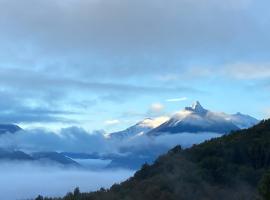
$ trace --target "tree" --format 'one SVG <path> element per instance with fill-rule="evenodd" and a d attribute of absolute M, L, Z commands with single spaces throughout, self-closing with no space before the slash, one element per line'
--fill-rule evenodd
<path fill-rule="evenodd" d="M 176 146 L 172 149 L 169 151 L 169 153 L 176 154 L 181 152 L 182 150 L 182 149 L 181 145 L 178 145 Z"/>
<path fill-rule="evenodd" d="M 73 193 L 74 195 L 74 197 L 78 197 L 80 194 L 80 190 L 78 186 L 77 188 L 75 188 Z"/>
<path fill-rule="evenodd" d="M 269 200 L 270 198 L 270 169 L 269 171 L 265 173 L 260 182 L 259 187 L 259 192 L 263 199 L 265 200 Z"/>
<path fill-rule="evenodd" d="M 34 200 L 43 200 L 44 198 L 40 195 Z"/>

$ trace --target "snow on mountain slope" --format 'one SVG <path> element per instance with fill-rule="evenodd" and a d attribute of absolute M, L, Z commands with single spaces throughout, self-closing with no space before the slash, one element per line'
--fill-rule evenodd
<path fill-rule="evenodd" d="M 232 115 L 224 113 L 215 113 L 215 114 L 220 116 L 227 120 L 232 122 L 234 124 L 241 129 L 244 129 L 249 128 L 259 123 L 260 121 L 255 118 L 248 115 L 243 114 L 239 112 L 235 113 L 237 114 L 232 114 Z"/>
<path fill-rule="evenodd" d="M 108 137 L 113 139 L 114 138 L 121 139 L 130 138 L 142 135 L 157 127 L 165 122 L 170 118 L 167 117 L 159 117 L 154 119 L 150 118 L 144 119 L 144 120 L 122 131 L 111 133 Z"/>
<path fill-rule="evenodd" d="M 236 125 L 240 128 L 242 129 L 249 128 L 259 123 L 259 120 L 248 115 L 245 115 L 238 112 L 238 113 L 231 115 L 229 115 L 228 119 L 230 120 Z"/>
<path fill-rule="evenodd" d="M 232 115 L 221 112 L 213 112 L 206 109 L 197 101 L 190 107 L 185 107 L 185 109 L 174 114 L 171 118 L 167 117 L 161 117 L 153 119 L 148 118 L 122 131 L 112 133 L 107 136 L 110 138 L 116 138 L 120 139 L 129 138 L 133 138 L 142 135 L 154 136 L 163 134 L 164 133 L 168 134 L 187 133 L 195 133 L 210 132 L 223 134 L 231 132 L 231 131 L 250 127 L 258 123 L 260 121 L 250 116 L 238 113 Z"/>
<path fill-rule="evenodd" d="M 229 131 L 237 130 L 243 128 L 247 128 L 254 125 L 258 123 L 256 119 L 247 115 L 243 115 L 239 113 L 232 115 L 221 113 L 212 112 L 206 109 L 205 110 L 197 100 L 191 107 L 186 107 L 184 110 L 177 113 L 169 120 L 158 127 L 148 132 L 148 135 L 160 135 L 164 133 L 174 134 L 188 132 L 192 133 L 207 132 L 213 132 L 223 134 L 231 132 Z"/>

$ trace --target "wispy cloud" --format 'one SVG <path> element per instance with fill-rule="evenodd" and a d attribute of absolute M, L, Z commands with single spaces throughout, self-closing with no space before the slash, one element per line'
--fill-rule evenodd
<path fill-rule="evenodd" d="M 187 97 L 180 97 L 182 98 L 178 98 L 166 99 L 167 102 L 177 102 L 189 100 L 188 99 Z"/>

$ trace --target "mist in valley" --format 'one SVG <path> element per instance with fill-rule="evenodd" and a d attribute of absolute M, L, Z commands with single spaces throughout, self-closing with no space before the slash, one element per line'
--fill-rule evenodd
<path fill-rule="evenodd" d="M 81 191 L 85 192 L 98 190 L 102 187 L 109 188 L 112 184 L 121 182 L 133 175 L 133 171 L 125 169 L 109 170 L 86 170 L 75 168 L 64 168 L 56 165 L 44 166 L 39 163 L 13 162 L 2 161 L 0 164 L 0 174 L 1 180 L 0 184 L 1 192 L 0 199 L 11 200 L 22 200 L 35 198 L 39 195 L 56 197 L 65 195 L 68 191 L 73 191 L 75 187 L 79 187 Z"/>

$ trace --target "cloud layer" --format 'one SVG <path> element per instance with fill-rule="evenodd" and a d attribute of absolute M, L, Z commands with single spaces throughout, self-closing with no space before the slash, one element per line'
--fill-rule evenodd
<path fill-rule="evenodd" d="M 1 199 L 9 200 L 22 199 L 31 199 L 36 197 L 39 195 L 54 197 L 64 196 L 68 192 L 73 191 L 75 187 L 79 187 L 82 192 L 96 191 L 102 187 L 109 188 L 112 184 L 121 182 L 133 175 L 133 171 L 125 170 L 117 170 L 111 171 L 107 170 L 99 171 L 89 171 L 74 169 L 69 169 L 69 170 L 56 167 L 56 166 L 45 167 L 37 164 L 9 162 L 0 162 L 0 171 L 1 181 L 0 185 L 2 189 L 0 196 Z"/>
<path fill-rule="evenodd" d="M 70 128 L 62 129 L 60 133 L 49 132 L 41 129 L 36 129 L 18 132 L 14 134 L 5 134 L 0 136 L 0 148 L 20 150 L 28 152 L 36 152 L 41 151 L 48 152 L 53 151 L 62 152 L 95 153 L 120 153 L 123 148 L 128 152 L 134 149 L 146 149 L 156 146 L 165 147 L 165 149 L 169 149 L 179 144 L 186 148 L 194 144 L 197 144 L 214 137 L 219 137 L 221 134 L 209 133 L 202 133 L 198 134 L 186 133 L 177 134 L 169 135 L 171 134 L 154 137 L 149 137 L 145 135 L 140 137 L 128 138 L 124 140 L 111 140 L 104 137 L 104 132 L 99 131 L 91 133 L 79 128 L 73 127 Z"/>
<path fill-rule="evenodd" d="M 188 96 L 192 99 L 205 99 L 211 102 L 215 95 L 215 101 L 222 99 L 216 85 L 221 87 L 232 96 L 237 92 L 244 94 L 250 81 L 261 88 L 266 88 L 256 82 L 269 78 L 268 68 L 269 58 L 269 16 L 267 8 L 270 3 L 265 0 L 258 1 L 252 0 L 229 0 L 225 2 L 213 0 L 198 1 L 192 0 L 172 0 L 166 3 L 161 0 L 139 0 L 135 2 L 130 0 L 76 0 L 63 1 L 59 0 L 24 0 L 20 1 L 12 0 L 0 0 L 0 26 L 1 30 L 0 39 L 0 93 L 4 98 L 0 99 L 1 122 L 26 123 L 34 122 L 43 124 L 55 122 L 67 124 L 74 124 L 79 123 L 92 129 L 98 128 L 93 125 L 101 126 L 106 119 L 115 119 L 117 115 L 126 112 L 135 103 L 136 108 L 176 96 Z M 227 87 L 232 84 L 237 85 L 231 92 Z"/>

